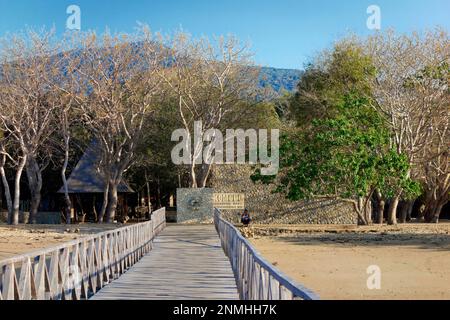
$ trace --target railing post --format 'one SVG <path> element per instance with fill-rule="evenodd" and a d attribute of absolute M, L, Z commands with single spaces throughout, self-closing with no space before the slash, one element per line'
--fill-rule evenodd
<path fill-rule="evenodd" d="M 154 237 L 165 227 L 165 208 L 154 212 L 154 220 L 124 227 L 90 236 L 51 248 L 28 254 L 11 258 L 0 262 L 0 300 L 36 299 L 40 300 L 79 299 L 87 299 L 94 294 L 106 284 L 120 276 L 134 263 L 151 250 Z"/>
<path fill-rule="evenodd" d="M 287 299 L 291 300 L 298 297 L 305 299 L 318 299 L 318 296 L 297 284 L 284 275 L 271 264 L 261 257 L 253 247 L 230 222 L 224 220 L 220 215 L 220 210 L 214 209 L 214 219 L 215 227 L 220 239 L 222 247 L 229 260 L 235 276 L 237 285 L 241 299 L 246 300 L 256 300 L 260 299 L 274 300 Z"/>
<path fill-rule="evenodd" d="M 19 300 L 20 298 L 18 294 L 18 287 L 16 275 L 15 271 L 15 267 L 14 262 L 10 264 L 6 265 L 5 272 L 4 271 L 3 290 L 3 296 L 5 300 Z"/>

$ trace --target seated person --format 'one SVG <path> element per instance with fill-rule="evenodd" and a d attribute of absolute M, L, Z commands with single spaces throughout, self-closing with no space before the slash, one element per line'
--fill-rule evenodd
<path fill-rule="evenodd" d="M 251 220 L 251 218 L 247 209 L 245 209 L 243 214 L 241 216 L 241 222 L 242 222 L 244 226 L 248 226 L 250 224 Z"/>

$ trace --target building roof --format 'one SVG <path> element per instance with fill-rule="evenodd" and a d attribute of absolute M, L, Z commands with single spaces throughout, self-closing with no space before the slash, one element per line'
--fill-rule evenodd
<path fill-rule="evenodd" d="M 98 164 L 100 160 L 100 153 L 97 148 L 95 143 L 92 143 L 88 148 L 72 172 L 68 180 L 68 185 L 69 193 L 73 194 L 92 193 L 103 193 L 105 189 L 105 182 L 102 176 L 98 170 Z M 130 188 L 126 182 L 122 181 L 118 187 L 118 193 L 132 193 L 135 191 Z M 64 186 L 57 192 L 60 193 L 64 193 Z"/>

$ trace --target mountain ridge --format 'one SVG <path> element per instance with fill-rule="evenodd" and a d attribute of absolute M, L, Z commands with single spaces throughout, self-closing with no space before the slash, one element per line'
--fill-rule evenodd
<path fill-rule="evenodd" d="M 301 70 L 270 67 L 261 67 L 260 82 L 260 86 L 264 88 L 271 88 L 280 95 L 284 90 L 291 93 L 295 91 L 298 83 L 303 72 Z"/>

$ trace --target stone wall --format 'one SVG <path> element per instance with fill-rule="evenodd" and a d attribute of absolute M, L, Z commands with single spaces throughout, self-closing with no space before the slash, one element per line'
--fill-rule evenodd
<path fill-rule="evenodd" d="M 213 223 L 213 190 L 208 188 L 204 189 L 199 189 L 179 188 L 177 191 L 177 223 Z"/>
<path fill-rule="evenodd" d="M 316 200 L 292 202 L 288 200 L 281 194 L 271 192 L 276 188 L 272 185 L 265 185 L 251 181 L 250 176 L 253 172 L 250 166 L 242 165 L 218 165 L 213 168 L 210 183 L 215 192 L 234 193 L 244 193 L 246 206 L 252 216 L 254 223 L 261 224 L 273 223 L 276 224 L 357 224 L 357 215 L 350 204 L 332 200 Z M 239 221 L 239 211 L 223 211 L 223 214 L 230 220 L 235 222 Z"/>

